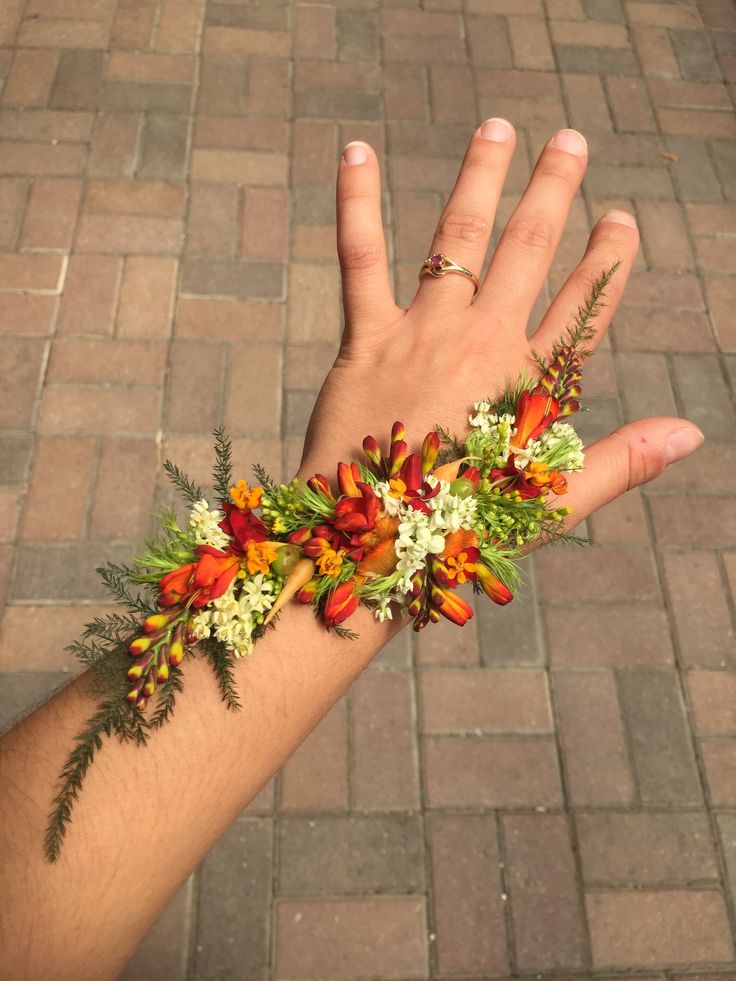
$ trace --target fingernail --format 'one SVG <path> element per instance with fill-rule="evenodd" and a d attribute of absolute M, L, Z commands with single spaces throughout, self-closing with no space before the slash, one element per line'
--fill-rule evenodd
<path fill-rule="evenodd" d="M 626 212 L 618 210 L 613 210 L 605 214 L 601 219 L 602 222 L 612 222 L 621 224 L 629 227 L 636 228 L 637 226 L 636 220 L 633 216 Z"/>
<path fill-rule="evenodd" d="M 354 142 L 347 145 L 343 152 L 342 157 L 346 164 L 351 165 L 357 165 L 364 164 L 368 158 L 368 150 L 365 144 L 358 142 Z"/>
<path fill-rule="evenodd" d="M 509 122 L 501 118 L 491 118 L 486 121 L 480 126 L 479 131 L 480 136 L 484 139 L 495 142 L 505 142 L 510 140 L 513 132 L 513 128 Z"/>
<path fill-rule="evenodd" d="M 669 435 L 666 445 L 666 465 L 679 461 L 689 455 L 703 443 L 705 437 L 701 431 L 693 426 L 680 428 L 674 431 Z"/>
<path fill-rule="evenodd" d="M 581 157 L 586 155 L 587 151 L 587 143 L 584 137 L 578 132 L 572 129 L 564 129 L 557 132 L 551 139 L 551 145 L 568 153 Z"/>

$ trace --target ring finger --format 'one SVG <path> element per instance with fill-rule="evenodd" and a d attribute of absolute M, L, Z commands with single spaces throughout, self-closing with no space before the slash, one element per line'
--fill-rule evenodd
<path fill-rule="evenodd" d="M 505 119 L 492 118 L 483 123 L 472 137 L 454 188 L 440 218 L 433 240 L 430 255 L 446 255 L 454 263 L 466 268 L 477 276 L 480 272 L 486 253 L 496 210 L 515 144 L 515 134 L 512 126 Z M 450 273 L 442 277 L 442 283 L 435 282 L 435 277 L 428 274 L 422 276 L 417 299 L 421 301 L 441 302 L 456 306 L 468 304 L 476 293 L 472 279 L 462 274 Z"/>

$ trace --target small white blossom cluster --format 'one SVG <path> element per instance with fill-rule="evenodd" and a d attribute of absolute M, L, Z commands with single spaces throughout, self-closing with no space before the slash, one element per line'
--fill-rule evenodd
<path fill-rule="evenodd" d="M 222 596 L 215 600 L 206 608 L 195 614 L 190 621 L 190 627 L 195 638 L 200 640 L 212 637 L 222 642 L 240 659 L 252 653 L 254 644 L 252 636 L 258 624 L 257 617 L 266 613 L 274 603 L 275 597 L 273 593 L 274 584 L 263 573 L 241 580 L 236 580 Z"/>
<path fill-rule="evenodd" d="M 584 463 L 583 443 L 572 426 L 566 423 L 554 422 L 536 439 L 528 441 L 527 446 L 515 452 L 515 463 L 518 469 L 524 469 L 532 462 L 546 463 L 550 468 L 564 472 L 579 471 L 583 469 Z"/>
<path fill-rule="evenodd" d="M 431 488 L 439 487 L 438 493 L 425 502 L 431 513 L 426 514 L 411 507 L 405 502 L 391 496 L 391 488 L 387 482 L 379 482 L 374 489 L 387 513 L 400 519 L 394 548 L 398 557 L 397 570 L 401 575 L 396 589 L 375 612 L 378 619 L 390 618 L 389 602 L 394 601 L 406 603 L 405 597 L 411 590 L 411 577 L 424 566 L 428 555 L 438 555 L 444 552 L 446 535 L 454 531 L 473 529 L 476 522 L 476 501 L 472 498 L 461 498 L 451 493 L 449 483 L 429 474 L 426 480 Z"/>
<path fill-rule="evenodd" d="M 224 551 L 230 540 L 218 525 L 225 518 L 223 512 L 210 509 L 207 501 L 203 499 L 195 502 L 190 513 L 189 528 L 194 537 L 196 545 L 207 545 Z"/>
<path fill-rule="evenodd" d="M 510 445 L 515 417 L 510 414 L 498 414 L 490 411 L 490 402 L 477 402 L 473 405 L 477 413 L 468 417 L 472 430 L 466 442 L 470 454 L 477 454 L 483 452 L 486 459 L 491 458 L 495 467 L 506 463 L 511 452 Z"/>

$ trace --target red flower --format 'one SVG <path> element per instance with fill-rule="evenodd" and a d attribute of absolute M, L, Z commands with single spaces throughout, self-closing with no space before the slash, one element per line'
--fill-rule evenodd
<path fill-rule="evenodd" d="M 499 580 L 483 562 L 477 562 L 476 567 L 477 579 L 480 583 L 486 595 L 499 605 L 505 605 L 513 599 L 513 595 L 509 589 Z"/>
<path fill-rule="evenodd" d="M 268 529 L 261 519 L 251 511 L 238 508 L 228 503 L 223 503 L 222 507 L 225 513 L 225 518 L 219 523 L 219 527 L 229 536 L 235 540 L 235 547 L 239 552 L 243 553 L 250 542 L 260 542 L 268 539 Z"/>
<path fill-rule="evenodd" d="M 159 605 L 168 607 L 180 603 L 190 595 L 193 574 L 197 564 L 193 562 L 185 565 L 166 574 L 159 582 L 159 587 L 161 594 L 159 598 Z"/>
<path fill-rule="evenodd" d="M 208 546 L 200 546 L 195 550 L 200 557 L 197 562 L 189 563 L 165 575 L 159 582 L 159 606 L 169 607 L 189 601 L 194 608 L 201 608 L 225 593 L 236 576 L 240 563 L 240 557 L 232 553 L 226 553 Z"/>
<path fill-rule="evenodd" d="M 513 440 L 514 446 L 521 448 L 525 447 L 528 441 L 537 437 L 559 414 L 559 402 L 549 394 L 531 393 L 525 390 L 519 398 L 516 409 L 515 418 L 516 430 Z"/>
<path fill-rule="evenodd" d="M 359 604 L 359 600 L 355 594 L 353 581 L 348 581 L 340 584 L 328 593 L 323 616 L 324 623 L 328 629 L 342 623 L 355 612 Z"/>
<path fill-rule="evenodd" d="M 458 625 L 463 626 L 473 615 L 472 607 L 466 602 L 452 589 L 445 588 L 434 584 L 431 589 L 431 602 L 433 607 L 446 618 Z"/>
<path fill-rule="evenodd" d="M 379 500 L 371 486 L 359 481 L 355 483 L 358 496 L 343 497 L 337 503 L 335 507 L 336 518 L 334 522 L 335 529 L 344 532 L 359 532 L 363 533 L 373 529 L 379 509 Z"/>

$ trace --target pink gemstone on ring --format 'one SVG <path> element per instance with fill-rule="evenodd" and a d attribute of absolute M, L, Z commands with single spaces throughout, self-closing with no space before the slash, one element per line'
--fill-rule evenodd
<path fill-rule="evenodd" d="M 440 254 L 435 254 L 430 257 L 430 263 L 434 269 L 441 269 L 442 267 L 443 256 Z"/>

